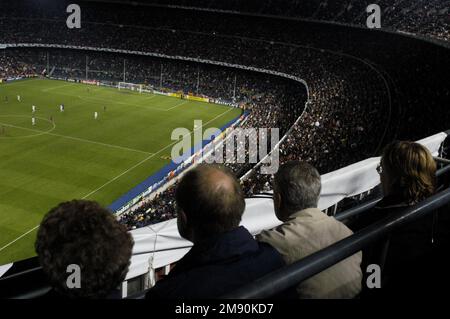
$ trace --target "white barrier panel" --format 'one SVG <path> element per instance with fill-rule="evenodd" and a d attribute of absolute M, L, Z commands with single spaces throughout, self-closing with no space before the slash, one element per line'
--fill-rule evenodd
<path fill-rule="evenodd" d="M 13 265 L 13 263 L 9 263 L 11 264 L 1 265 L 0 266 L 0 279 Z"/>
<path fill-rule="evenodd" d="M 447 136 L 447 134 L 443 132 L 436 134 L 429 137 L 427 137 L 418 141 L 417 142 L 427 147 L 430 152 L 431 152 L 433 156 L 438 156 L 439 154 L 439 150 L 441 145 Z"/>

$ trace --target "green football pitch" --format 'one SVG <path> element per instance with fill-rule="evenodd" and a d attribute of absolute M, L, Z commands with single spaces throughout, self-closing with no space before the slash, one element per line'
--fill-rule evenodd
<path fill-rule="evenodd" d="M 90 199 L 99 201 L 102 205 L 108 205 L 125 193 L 170 162 L 171 148 L 177 141 L 171 140 L 172 129 L 183 126 L 192 132 L 195 120 L 202 120 L 204 128 L 222 126 L 240 115 L 240 110 L 224 106 L 169 97 L 74 83 L 54 80 L 32 79 L 0 84 L 0 265 L 13 261 L 24 259 L 34 255 L 34 242 L 38 226 L 44 214 L 60 202 L 73 199 Z M 36 106 L 35 125 L 32 125 L 32 105 Z M 65 110 L 60 113 L 59 104 L 64 104 Z M 94 112 L 98 112 L 98 118 L 94 120 Z M 20 103 L 16 95 L 21 97 Z"/>

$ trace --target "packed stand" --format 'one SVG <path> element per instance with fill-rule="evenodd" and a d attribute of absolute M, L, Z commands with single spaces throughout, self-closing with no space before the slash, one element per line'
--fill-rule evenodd
<path fill-rule="evenodd" d="M 132 7 L 127 8 L 120 17 L 108 15 L 107 11 L 98 9 L 96 5 L 88 4 L 91 10 L 85 10 L 91 22 L 85 22 L 81 30 L 67 30 L 64 19 L 56 13 L 47 19 L 42 19 L 43 12 L 24 15 L 22 11 L 17 12 L 17 18 L 3 17 L 0 21 L 0 25 L 4 31 L 0 36 L 0 43 L 31 42 L 62 44 L 149 52 L 226 62 L 262 68 L 298 76 L 306 81 L 309 91 L 309 102 L 304 112 L 304 97 L 296 98 L 298 93 L 281 97 L 272 95 L 269 88 L 262 97 L 254 96 L 264 107 L 247 103 L 252 112 L 247 125 L 255 127 L 275 126 L 287 131 L 300 115 L 300 120 L 293 127 L 280 149 L 281 163 L 294 159 L 302 159 L 315 165 L 322 174 L 377 154 L 389 127 L 393 130 L 405 114 L 404 107 L 398 123 L 392 123 L 390 114 L 393 101 L 411 108 L 426 104 L 431 110 L 439 104 L 425 98 L 432 92 L 435 96 L 443 93 L 435 89 L 434 84 L 438 84 L 438 78 L 431 78 L 419 86 L 401 82 L 406 76 L 410 82 L 420 78 L 421 74 L 431 74 L 432 64 L 418 64 L 415 70 L 399 68 L 398 61 L 389 54 L 378 54 L 366 43 L 362 42 L 363 35 L 342 42 L 344 31 L 338 31 L 331 39 L 326 32 L 317 31 L 319 35 L 300 30 L 295 22 L 276 20 L 271 23 L 263 23 L 257 18 L 230 16 L 222 24 L 217 24 L 217 15 L 208 13 L 194 13 L 201 16 L 193 20 L 193 13 L 163 9 L 142 10 Z M 103 54 L 93 54 L 88 60 L 81 53 L 76 61 L 67 65 L 76 65 L 55 71 L 67 77 L 86 77 L 86 61 L 88 65 L 88 77 L 106 79 L 122 78 L 123 59 L 128 61 L 127 81 L 145 81 L 156 87 L 164 86 L 170 86 L 177 90 L 189 91 L 201 94 L 246 100 L 239 95 L 246 95 L 245 81 L 239 75 L 236 93 L 232 91 L 233 73 L 226 72 L 220 77 L 211 77 L 203 72 L 201 85 L 197 87 L 198 66 L 183 62 L 173 66 L 153 64 L 148 70 L 141 68 L 142 62 L 129 63 L 130 58 L 117 55 L 105 59 Z M 253 174 L 245 183 L 247 196 L 272 188 L 268 176 Z M 162 210 L 162 215 L 174 216 L 173 207 L 161 209 L 155 200 L 145 204 L 146 211 L 156 205 L 153 211 Z M 352 55 L 368 55 L 390 71 L 378 70 L 370 63 Z M 400 62 L 407 64 L 409 60 L 419 59 L 421 55 L 411 50 Z M 417 135 L 424 136 L 424 130 L 431 125 L 416 126 Z M 284 103 L 283 110 L 269 107 L 275 101 Z M 137 219 L 145 220 L 140 225 L 151 223 L 145 214 Z M 429 112 L 414 121 L 428 121 Z M 241 174 L 250 167 L 232 167 Z M 391 86 L 402 93 L 391 97 Z M 394 43 L 402 50 L 406 45 L 399 41 Z M 318 44 L 328 46 L 329 50 L 315 48 Z M 127 22 L 146 24 L 142 25 L 127 25 Z M 343 49 L 353 54 L 339 54 Z M 448 93 L 444 93 L 440 99 L 448 98 Z M 417 91 L 416 96 L 409 93 L 413 90 Z M 172 203 L 168 194 L 166 203 Z M 282 116 L 276 112 L 289 113 Z M 54 64 L 61 65 L 56 58 Z M 159 198 L 167 198 L 161 194 Z"/>

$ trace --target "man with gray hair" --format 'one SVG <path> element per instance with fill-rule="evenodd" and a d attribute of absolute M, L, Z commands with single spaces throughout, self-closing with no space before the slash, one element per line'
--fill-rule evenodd
<path fill-rule="evenodd" d="M 352 231 L 333 217 L 328 216 L 320 211 L 317 207 L 321 188 L 321 182 L 320 175 L 314 167 L 304 162 L 293 161 L 282 165 L 275 176 L 273 188 L 274 196 L 274 206 L 276 217 L 284 223 L 270 231 L 264 231 L 256 238 L 260 241 L 265 242 L 278 249 L 287 264 L 291 264 L 340 240 L 351 235 Z M 360 265 L 363 253 L 358 252 L 298 285 L 297 292 L 300 298 L 354 298 L 360 293 L 361 289 L 362 274 Z"/>

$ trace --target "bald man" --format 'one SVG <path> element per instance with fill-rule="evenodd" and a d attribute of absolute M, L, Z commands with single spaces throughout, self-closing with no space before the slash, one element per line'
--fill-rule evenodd
<path fill-rule="evenodd" d="M 191 250 L 178 262 L 167 277 L 159 281 L 147 294 L 147 299 L 173 299 L 186 298 L 190 299 L 207 298 L 217 298 L 259 278 L 285 265 L 281 255 L 269 244 L 256 242 L 246 228 L 239 226 L 245 207 L 244 195 L 238 181 L 231 171 L 222 166 L 202 164 L 186 173 L 180 182 L 176 191 L 176 198 L 178 215 L 177 222 L 180 235 L 194 244 Z"/>

